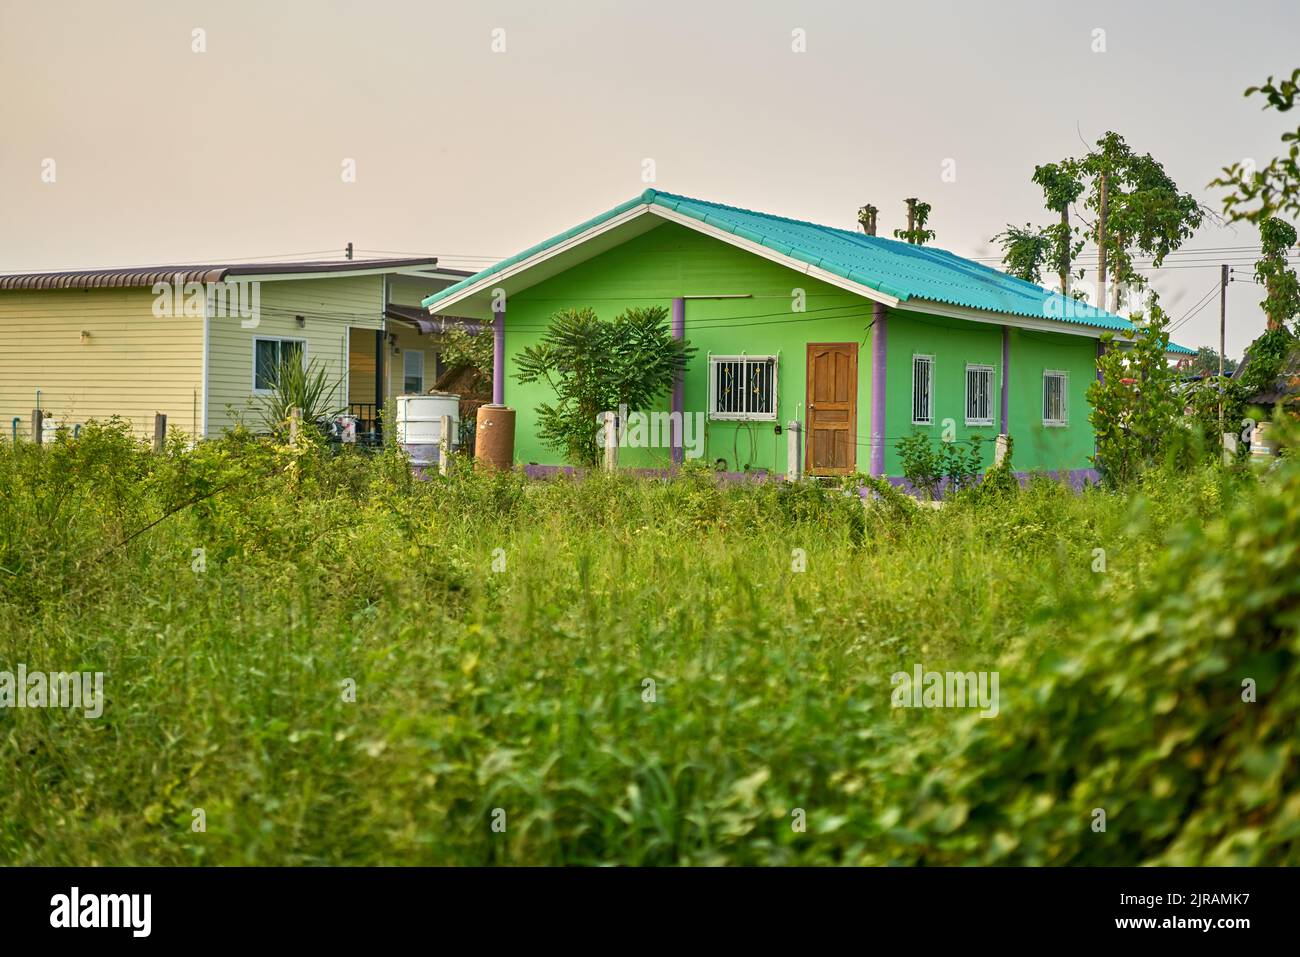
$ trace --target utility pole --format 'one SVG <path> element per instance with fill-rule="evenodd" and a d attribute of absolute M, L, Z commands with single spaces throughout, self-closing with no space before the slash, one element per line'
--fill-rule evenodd
<path fill-rule="evenodd" d="M 915 245 L 915 227 L 916 205 L 918 201 L 916 198 L 906 198 L 908 225 L 908 242 Z"/>
<path fill-rule="evenodd" d="M 1225 263 L 1221 268 L 1220 311 L 1219 384 L 1219 433 L 1222 438 L 1225 424 L 1224 384 L 1223 380 L 1225 364 L 1226 336 L 1226 291 L 1230 276 L 1229 266 Z"/>
<path fill-rule="evenodd" d="M 350 240 L 346 246 L 345 252 L 345 256 L 348 261 L 353 260 L 353 244 Z"/>

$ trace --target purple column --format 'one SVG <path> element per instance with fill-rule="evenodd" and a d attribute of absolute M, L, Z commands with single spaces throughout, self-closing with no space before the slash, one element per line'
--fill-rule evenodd
<path fill-rule="evenodd" d="M 884 476 L 886 385 L 887 327 L 887 313 L 884 304 L 875 303 L 873 309 L 871 420 L 870 475 Z"/>
<path fill-rule="evenodd" d="M 1010 334 L 1009 327 L 1003 326 L 1002 331 L 1002 374 L 1000 403 L 1001 419 L 1001 434 L 1009 434 L 1008 420 L 1009 416 Z"/>
<path fill-rule="evenodd" d="M 504 407 L 505 369 L 505 314 L 504 309 L 494 311 L 493 332 L 493 404 Z"/>
<path fill-rule="evenodd" d="M 1096 352 L 1098 360 L 1102 358 L 1105 352 L 1105 347 L 1102 341 L 1099 339 L 1096 346 Z M 1097 371 L 1097 381 L 1100 383 L 1104 382 L 1104 376 L 1099 362 L 1098 364 Z"/>
<path fill-rule="evenodd" d="M 672 430 L 671 447 L 671 460 L 674 466 L 680 466 L 684 460 L 683 426 L 684 404 L 684 377 L 680 372 L 675 379 L 672 392 L 670 421 Z M 681 296 L 672 300 L 671 333 L 673 339 L 680 340 L 684 339 L 685 310 L 685 300 Z"/>

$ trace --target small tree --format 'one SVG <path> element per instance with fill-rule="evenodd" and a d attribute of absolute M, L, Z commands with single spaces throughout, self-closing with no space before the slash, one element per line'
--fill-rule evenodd
<path fill-rule="evenodd" d="M 1180 421 L 1184 403 L 1176 388 L 1177 378 L 1167 359 L 1167 316 L 1152 297 L 1149 320 L 1138 323 L 1137 333 L 1130 347 L 1118 345 L 1110 332 L 1102 335 L 1103 352 L 1096 362 L 1102 378 L 1090 384 L 1087 395 L 1097 447 L 1094 464 L 1107 482 L 1115 486 L 1127 485 L 1147 468 L 1162 461 L 1171 441 L 1183 432 Z"/>
<path fill-rule="evenodd" d="M 438 348 L 442 362 L 448 367 L 465 365 L 477 371 L 480 376 L 490 382 L 493 373 L 494 347 L 492 335 L 483 332 L 473 333 L 461 328 L 448 330 L 439 340 Z"/>
<path fill-rule="evenodd" d="M 894 230 L 894 237 L 912 244 L 922 245 L 936 237 L 935 231 L 925 227 L 932 209 L 931 204 L 923 202 L 916 198 L 908 198 L 906 201 L 908 213 L 908 228 Z"/>
<path fill-rule="evenodd" d="M 1187 368 L 1192 373 L 1207 377 L 1213 376 L 1217 377 L 1219 373 L 1219 354 L 1217 350 L 1208 346 L 1200 346 Z M 1237 367 L 1237 360 L 1224 356 L 1223 361 L 1223 367 L 1225 375 L 1230 375 Z"/>
<path fill-rule="evenodd" d="M 555 391 L 558 402 L 538 405 L 539 433 L 544 442 L 561 452 L 574 464 L 596 467 L 602 454 L 596 442 L 600 415 L 624 407 L 639 412 L 667 393 L 695 350 L 683 340 L 673 339 L 666 324 L 667 310 L 660 306 L 628 309 L 611 321 L 602 321 L 591 308 L 565 310 L 554 314 L 540 344 L 526 348 L 519 357 L 516 378 L 522 384 L 544 381 Z"/>

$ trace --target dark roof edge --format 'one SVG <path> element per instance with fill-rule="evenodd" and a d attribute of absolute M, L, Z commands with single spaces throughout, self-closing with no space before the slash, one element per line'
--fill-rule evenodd
<path fill-rule="evenodd" d="M 26 290 L 128 288 L 151 286 L 159 282 L 206 283 L 223 281 L 227 278 L 290 274 L 320 274 L 324 275 L 373 270 L 437 269 L 437 257 L 419 257 L 394 259 L 186 265 L 51 271 L 0 275 L 0 290 Z M 442 268 L 437 270 L 452 275 L 472 275 L 465 271 Z"/>

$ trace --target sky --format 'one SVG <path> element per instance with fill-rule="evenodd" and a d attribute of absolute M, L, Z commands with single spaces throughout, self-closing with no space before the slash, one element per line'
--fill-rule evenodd
<path fill-rule="evenodd" d="M 1010 224 L 1051 222 L 1031 177 L 1034 165 L 1080 154 L 1108 129 L 1162 162 L 1179 186 L 1218 211 L 1223 194 L 1205 185 L 1231 162 L 1249 158 L 1262 165 L 1281 151 L 1280 134 L 1300 124 L 1242 97 L 1245 87 L 1300 66 L 1300 4 L 1292 0 L 1239 0 L 1235 3 L 981 0 L 677 2 L 420 2 L 416 0 L 0 1 L 0 271 L 336 256 L 352 241 L 359 257 L 399 253 L 439 255 L 443 265 L 477 270 L 653 188 L 848 228 L 864 203 L 878 205 L 881 235 L 904 225 L 906 196 L 931 202 L 936 246 L 996 262 L 994 235 Z M 1238 355 L 1264 328 L 1261 287 L 1250 283 L 1257 232 L 1244 224 L 1204 226 L 1152 279 L 1184 345 L 1218 345 L 1218 263 L 1232 262 L 1236 279 L 1228 289 L 1227 354 Z"/>

